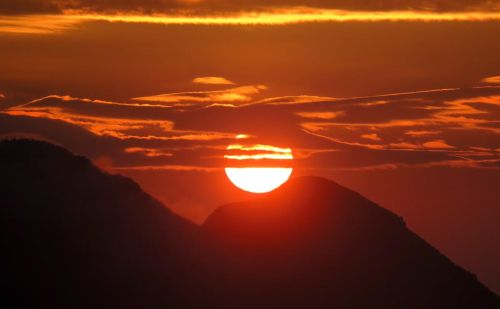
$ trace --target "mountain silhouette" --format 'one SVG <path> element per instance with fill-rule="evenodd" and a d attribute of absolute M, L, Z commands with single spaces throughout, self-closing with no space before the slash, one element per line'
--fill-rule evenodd
<path fill-rule="evenodd" d="M 478 282 L 474 275 L 460 268 L 407 228 L 401 218 L 352 191 L 333 182 L 319 177 L 302 177 L 291 180 L 273 192 L 258 200 L 227 205 L 219 208 L 203 224 L 204 231 L 211 234 L 226 266 L 219 268 L 228 271 L 226 286 L 232 287 L 228 293 L 228 302 L 236 304 L 242 300 L 247 308 L 279 307 L 290 308 L 499 308 L 499 298 Z M 242 281 L 247 288 L 239 286 Z"/>
<path fill-rule="evenodd" d="M 107 174 L 93 166 L 89 160 L 74 155 L 62 148 L 45 142 L 24 140 L 0 140 L 0 206 L 1 258 L 0 301 L 5 308 L 337 308 L 500 308 L 500 299 L 480 283 L 475 276 L 456 265 L 408 229 L 402 219 L 352 191 L 326 179 L 311 177 L 294 178 L 278 189 L 255 200 L 221 206 L 200 227 L 178 216 L 141 190 L 137 184 L 125 177 Z"/>
<path fill-rule="evenodd" d="M 142 191 L 138 185 L 125 177 L 107 174 L 94 167 L 89 160 L 73 155 L 64 149 L 44 142 L 22 140 L 0 141 L 0 222 L 2 255 L 1 285 L 3 308 L 147 308 L 159 305 L 170 306 L 187 306 L 193 298 L 192 291 L 199 280 L 191 278 L 196 261 L 192 261 L 200 247 L 200 232 L 198 227 L 179 217 Z"/>

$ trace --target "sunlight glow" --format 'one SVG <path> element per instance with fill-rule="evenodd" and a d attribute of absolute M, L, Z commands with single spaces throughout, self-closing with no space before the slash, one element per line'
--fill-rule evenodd
<path fill-rule="evenodd" d="M 257 168 L 225 168 L 226 175 L 234 185 L 243 190 L 255 193 L 264 193 L 272 191 L 280 186 L 288 180 L 292 172 L 292 168 L 263 168 L 259 167 Z"/>

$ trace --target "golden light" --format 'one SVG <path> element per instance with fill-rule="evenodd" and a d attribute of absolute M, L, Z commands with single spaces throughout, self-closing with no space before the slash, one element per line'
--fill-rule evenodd
<path fill-rule="evenodd" d="M 237 187 L 243 190 L 254 193 L 264 193 L 269 192 L 277 188 L 287 181 L 291 175 L 293 170 L 292 166 L 283 166 L 285 162 L 289 162 L 294 159 L 290 148 L 282 148 L 274 146 L 261 144 L 244 145 L 240 143 L 228 145 L 227 149 L 228 153 L 223 157 L 230 162 L 225 169 L 226 174 L 230 181 Z M 242 135 L 238 135 L 237 139 L 240 140 L 248 136 Z"/>

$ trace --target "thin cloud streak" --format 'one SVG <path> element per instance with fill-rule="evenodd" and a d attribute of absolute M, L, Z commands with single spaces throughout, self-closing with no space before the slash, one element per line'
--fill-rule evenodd
<path fill-rule="evenodd" d="M 83 21 L 96 20 L 102 20 L 112 22 L 143 23 L 173 25 L 279 25 L 309 23 L 326 22 L 370 22 L 393 21 L 487 21 L 500 20 L 500 12 L 450 12 L 444 13 L 420 11 L 405 11 L 371 12 L 337 10 L 318 8 L 285 8 L 281 9 L 272 9 L 268 11 L 260 12 L 244 12 L 232 14 L 196 16 L 190 15 L 165 15 L 161 16 L 133 15 L 68 15 Z"/>
<path fill-rule="evenodd" d="M 327 170 L 336 171 L 344 171 L 361 172 L 365 171 L 386 170 L 391 170 L 405 168 L 409 169 L 430 168 L 442 167 L 451 168 L 468 168 L 473 169 L 496 170 L 500 170 L 500 166 L 484 166 L 484 164 L 496 164 L 500 163 L 500 159 L 491 159 L 489 160 L 446 160 L 427 163 L 419 164 L 413 164 L 395 163 L 372 165 L 357 167 L 319 168 L 305 168 L 305 170 L 319 170 L 323 171 Z"/>
<path fill-rule="evenodd" d="M 249 145 L 236 144 L 232 144 L 227 147 L 227 151 L 230 153 L 224 155 L 224 159 L 235 160 L 261 160 L 265 159 L 274 160 L 293 160 L 292 150 L 289 148 L 283 148 L 270 145 L 259 144 Z"/>
<path fill-rule="evenodd" d="M 0 32 L 42 34 L 56 33 L 74 28 L 81 23 L 95 21 L 149 24 L 176 25 L 265 25 L 272 26 L 311 23 L 349 22 L 375 22 L 396 21 L 451 22 L 460 21 L 464 22 L 491 21 L 500 21 L 500 12 L 492 11 L 454 12 L 408 11 L 352 11 L 322 8 L 302 7 L 290 7 L 288 8 L 270 8 L 263 11 L 247 11 L 227 12 L 223 14 L 210 14 L 202 15 L 187 11 L 182 11 L 161 15 L 130 15 L 128 11 L 116 14 L 91 14 L 79 11 L 66 11 L 62 14 L 44 15 L 6 15 L 0 16 Z"/>
<path fill-rule="evenodd" d="M 195 106 L 201 103 L 209 103 L 214 104 L 248 102 L 252 100 L 254 96 L 267 89 L 266 85 L 251 85 L 247 86 L 242 86 L 223 90 L 192 92 L 185 92 L 164 94 L 132 98 L 133 101 L 151 102 L 155 102 L 159 104 L 165 104 L 172 107 L 182 107 Z M 229 107 L 233 105 L 226 104 L 225 106 Z"/>
<path fill-rule="evenodd" d="M 336 118 L 337 118 L 345 113 L 343 112 L 330 112 L 326 111 L 316 112 L 309 112 L 303 111 L 305 112 L 297 112 L 296 114 L 301 117 L 303 118 L 310 119 L 321 119 L 328 120 Z"/>
<path fill-rule="evenodd" d="M 208 172 L 214 172 L 221 171 L 222 167 L 213 168 L 209 167 L 192 166 L 188 165 L 153 165 L 149 166 L 123 166 L 113 167 L 112 169 L 116 171 L 187 171 Z"/>

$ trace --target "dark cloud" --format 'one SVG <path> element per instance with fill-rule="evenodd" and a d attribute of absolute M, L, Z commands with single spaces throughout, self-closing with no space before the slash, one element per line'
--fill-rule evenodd
<path fill-rule="evenodd" d="M 274 0 L 270 1 L 260 0 L 142 0 L 5 0 L 0 3 L 0 14 L 31 14 L 60 13 L 66 10 L 77 10 L 98 13 L 139 13 L 143 14 L 170 13 L 175 10 L 184 10 L 189 9 L 193 13 L 207 13 L 252 10 L 262 10 L 283 7 L 311 7 L 348 10 L 375 11 L 396 10 L 418 10 L 441 11 L 490 10 L 499 8 L 498 2 L 490 0 L 432 0 L 428 1 L 412 0 L 405 1 L 395 0 L 372 1 L 360 0 Z"/>
<path fill-rule="evenodd" d="M 30 14 L 52 14 L 61 12 L 56 2 L 50 0 L 46 1 L 40 0 L 7 0 L 0 2 L 0 15 Z"/>

